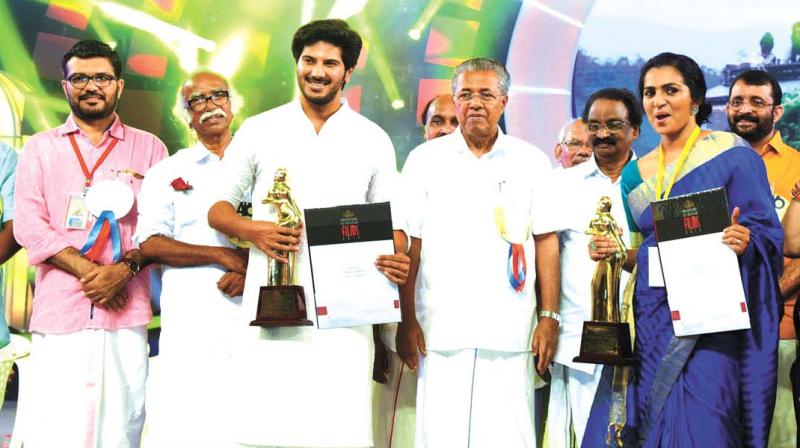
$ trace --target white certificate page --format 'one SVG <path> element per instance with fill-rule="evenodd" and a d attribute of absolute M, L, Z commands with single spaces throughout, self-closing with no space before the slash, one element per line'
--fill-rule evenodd
<path fill-rule="evenodd" d="M 397 322 L 401 321 L 400 304 L 397 286 L 387 279 L 385 275 L 378 270 L 375 263 L 379 255 L 394 254 L 394 242 L 390 240 L 367 241 L 338 244 L 314 245 L 309 247 L 312 267 L 318 326 L 321 329 Z"/>
<path fill-rule="evenodd" d="M 683 336 L 746 329 L 750 328 L 750 320 L 741 278 L 737 255 L 728 247 L 722 243 L 722 232 L 666 241 L 658 244 L 660 258 L 675 335 Z M 650 264 L 657 263 L 659 259 L 651 259 Z"/>

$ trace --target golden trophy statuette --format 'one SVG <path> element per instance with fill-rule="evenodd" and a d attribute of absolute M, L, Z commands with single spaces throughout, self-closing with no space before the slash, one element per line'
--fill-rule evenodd
<path fill-rule="evenodd" d="M 267 285 L 260 288 L 256 319 L 250 322 L 251 326 L 273 327 L 292 326 L 307 326 L 313 323 L 307 319 L 306 305 L 303 286 L 297 284 L 296 252 L 288 251 L 275 251 L 277 255 L 287 258 L 288 262 L 282 263 L 270 257 Z M 262 203 L 271 205 L 275 211 L 277 225 L 297 229 L 301 226 L 302 212 L 292 197 L 291 190 L 287 182 L 287 169 L 279 168 L 276 172 L 273 185 Z"/>
<path fill-rule="evenodd" d="M 617 251 L 604 259 L 597 262 L 591 283 L 592 321 L 584 322 L 579 356 L 574 358 L 574 362 L 615 365 L 628 365 L 633 363 L 632 347 L 629 324 L 620 322 L 620 278 L 627 255 L 627 250 L 621 236 L 620 228 L 610 212 L 612 204 L 610 198 L 603 196 L 600 200 L 595 214 L 586 233 L 595 236 L 603 236 L 616 242 L 618 247 Z"/>

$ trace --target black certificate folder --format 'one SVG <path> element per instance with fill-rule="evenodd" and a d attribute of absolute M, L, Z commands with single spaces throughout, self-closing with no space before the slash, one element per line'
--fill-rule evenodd
<path fill-rule="evenodd" d="M 305 209 L 305 223 L 309 246 L 388 240 L 393 239 L 393 231 L 390 202 L 381 203 L 361 204 L 311 209 Z"/>
<path fill-rule="evenodd" d="M 656 232 L 658 242 L 663 242 L 721 232 L 730 225 L 726 189 L 722 187 L 653 202 L 652 206 Z"/>

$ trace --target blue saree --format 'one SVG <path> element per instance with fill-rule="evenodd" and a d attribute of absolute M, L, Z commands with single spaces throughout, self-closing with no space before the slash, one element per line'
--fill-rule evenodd
<path fill-rule="evenodd" d="M 637 362 L 627 396 L 627 422 L 621 436 L 624 446 L 643 446 L 647 448 L 734 447 L 766 447 L 775 398 L 777 360 L 778 326 L 780 315 L 778 281 L 782 268 L 782 230 L 776 215 L 763 161 L 743 140 L 730 133 L 715 132 L 700 139 L 695 143 L 670 195 L 676 196 L 723 186 L 727 188 L 729 207 L 741 207 L 740 223 L 751 230 L 751 241 L 740 261 L 741 275 L 750 313 L 751 329 L 702 335 L 695 339 L 675 338 L 665 288 L 648 286 L 649 267 L 648 248 L 657 245 L 650 202 L 655 198 L 655 177 L 645 180 L 641 178 L 636 161 L 630 162 L 622 172 L 622 193 L 631 232 L 632 247 L 639 247 L 637 280 L 633 304 L 635 320 L 635 354 Z M 595 399 L 582 446 L 608 446 L 614 438 L 607 438 L 610 401 L 606 392 Z M 671 179 L 674 166 L 667 167 L 664 179 Z"/>

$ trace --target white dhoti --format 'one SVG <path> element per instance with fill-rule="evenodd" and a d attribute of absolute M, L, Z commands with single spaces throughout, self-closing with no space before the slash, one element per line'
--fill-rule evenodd
<path fill-rule="evenodd" d="M 231 410 L 234 404 L 229 390 L 217 386 L 237 381 L 231 368 L 232 339 L 240 312 L 241 298 L 229 298 L 217 289 L 216 283 L 225 272 L 221 269 L 211 266 L 188 268 L 165 268 L 162 281 L 160 350 L 148 380 L 147 403 L 147 432 L 143 445 L 147 448 L 170 448 L 174 447 L 215 448 L 232 446 L 233 440 L 230 424 Z"/>
<path fill-rule="evenodd" d="M 602 366 L 595 366 L 593 373 L 589 373 L 569 367 L 555 362 L 551 369 L 552 376 L 545 435 L 547 448 L 568 448 L 581 445 L 592 406 L 602 373 Z"/>
<path fill-rule="evenodd" d="M 44 448 L 65 447 L 87 448 L 120 447 L 139 447 L 144 418 L 145 384 L 147 373 L 147 342 L 145 326 L 111 331 L 95 329 L 62 335 L 33 334 L 28 384 L 25 394 L 27 428 L 24 442 L 25 448 Z"/>
<path fill-rule="evenodd" d="M 413 448 L 415 443 L 417 376 L 402 361 L 398 354 L 391 350 L 387 350 L 389 359 L 389 370 L 386 384 L 376 384 L 374 401 L 373 414 L 374 444 L 375 448 Z"/>
<path fill-rule="evenodd" d="M 534 369 L 533 358 L 530 352 L 513 353 L 484 350 L 466 349 L 450 351 L 428 351 L 420 370 L 418 388 L 417 413 L 418 447 L 439 448 L 460 447 L 485 448 L 508 447 L 535 447 L 534 416 Z"/>
<path fill-rule="evenodd" d="M 776 401 L 770 433 L 768 448 L 783 448 L 796 447 L 797 425 L 794 412 L 792 388 L 790 376 L 791 365 L 796 358 L 798 346 L 794 339 L 783 339 L 779 341 L 778 354 L 778 375 Z"/>

